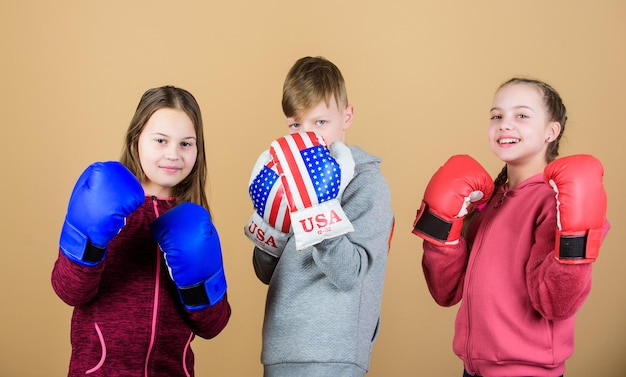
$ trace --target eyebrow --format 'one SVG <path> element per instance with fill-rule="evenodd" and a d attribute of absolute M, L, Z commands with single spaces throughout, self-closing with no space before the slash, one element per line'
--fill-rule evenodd
<path fill-rule="evenodd" d="M 534 111 L 532 107 L 527 106 L 523 105 L 518 105 L 520 106 L 514 106 L 513 109 L 527 109 L 533 111 Z M 490 112 L 495 110 L 499 110 L 502 111 L 502 109 L 498 107 L 492 107 L 490 110 Z"/>
<path fill-rule="evenodd" d="M 166 137 L 170 137 L 172 136 L 159 132 L 153 132 L 155 133 L 151 133 L 151 135 L 156 135 Z M 182 140 L 192 139 L 196 140 L 198 138 L 194 136 L 186 136 L 188 137 L 183 137 Z"/>

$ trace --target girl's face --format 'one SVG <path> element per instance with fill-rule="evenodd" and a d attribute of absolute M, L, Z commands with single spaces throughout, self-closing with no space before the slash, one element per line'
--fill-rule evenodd
<path fill-rule="evenodd" d="M 145 177 L 141 183 L 146 194 L 162 197 L 171 196 L 171 189 L 188 176 L 195 164 L 198 152 L 196 134 L 193 123 L 187 114 L 181 110 L 170 108 L 161 108 L 153 113 L 145 125 L 138 139 L 138 149 L 140 161 Z"/>
<path fill-rule="evenodd" d="M 505 86 L 499 89 L 494 98 L 492 107 L 490 111 L 490 122 L 488 130 L 488 135 L 490 147 L 494 154 L 510 166 L 532 166 L 543 167 L 546 163 L 545 159 L 547 147 L 550 142 L 556 139 L 560 131 L 560 126 L 558 122 L 551 121 L 543 100 L 543 95 L 540 89 L 532 85 L 520 83 Z"/>
<path fill-rule="evenodd" d="M 353 106 L 348 106 L 344 109 L 339 108 L 333 95 L 330 100 L 328 106 L 323 100 L 317 105 L 305 112 L 299 120 L 290 117 L 286 119 L 290 134 L 301 132 L 316 132 L 321 135 L 328 146 L 337 140 L 345 143 L 345 131 L 349 128 L 352 123 L 353 115 Z"/>

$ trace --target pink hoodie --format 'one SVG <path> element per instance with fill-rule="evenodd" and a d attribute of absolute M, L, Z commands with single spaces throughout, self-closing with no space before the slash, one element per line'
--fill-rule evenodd
<path fill-rule="evenodd" d="M 565 371 L 565 360 L 573 354 L 575 314 L 591 291 L 592 264 L 570 265 L 558 263 L 553 257 L 556 226 L 555 193 L 543 182 L 542 173 L 528 179 L 512 190 L 502 187 L 487 206 L 475 217 L 469 231 L 467 241 L 462 238 L 457 246 L 439 247 L 425 241 L 422 264 L 427 284 L 432 296 L 439 305 L 451 306 L 461 302 L 456 321 L 453 345 L 454 352 L 463 360 L 466 370 L 471 374 L 485 376 L 561 376 Z M 607 222 L 605 226 L 605 235 L 609 227 Z"/>

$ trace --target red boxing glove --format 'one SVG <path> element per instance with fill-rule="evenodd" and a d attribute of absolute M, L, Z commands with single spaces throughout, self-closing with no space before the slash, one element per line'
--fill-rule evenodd
<path fill-rule="evenodd" d="M 603 167 L 600 161 L 591 155 L 574 155 L 554 160 L 544 170 L 544 181 L 556 191 L 557 229 L 554 256 L 559 263 L 574 264 L 591 263 L 596 260 L 604 235 L 603 226 L 606 219 L 607 199 L 603 184 Z"/>
<path fill-rule="evenodd" d="M 414 224 L 413 233 L 432 243 L 439 245 L 452 245 L 458 243 L 464 218 L 468 212 L 467 208 L 470 204 L 479 205 L 488 201 L 494 191 L 494 184 L 489 174 L 478 162 L 468 155 L 457 155 L 451 157 L 432 177 L 425 191 L 421 207 L 418 211 Z"/>

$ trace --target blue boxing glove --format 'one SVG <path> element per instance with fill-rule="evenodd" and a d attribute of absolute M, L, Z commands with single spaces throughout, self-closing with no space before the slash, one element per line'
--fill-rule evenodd
<path fill-rule="evenodd" d="M 71 260 L 84 266 L 96 266 L 105 259 L 107 246 L 110 240 L 116 236 L 125 224 L 125 218 L 144 203 L 144 192 L 141 185 L 134 175 L 121 163 L 114 161 L 93 163 L 83 172 L 77 181 L 71 195 L 59 242 L 61 252 Z"/>
<path fill-rule="evenodd" d="M 159 244 L 165 256 L 171 277 L 178 289 L 181 301 L 187 310 L 197 310 L 212 306 L 221 300 L 225 295 L 227 286 L 224 271 L 219 237 L 208 212 L 204 207 L 190 202 L 185 202 L 176 206 L 155 220 L 151 226 L 152 235 Z"/>

